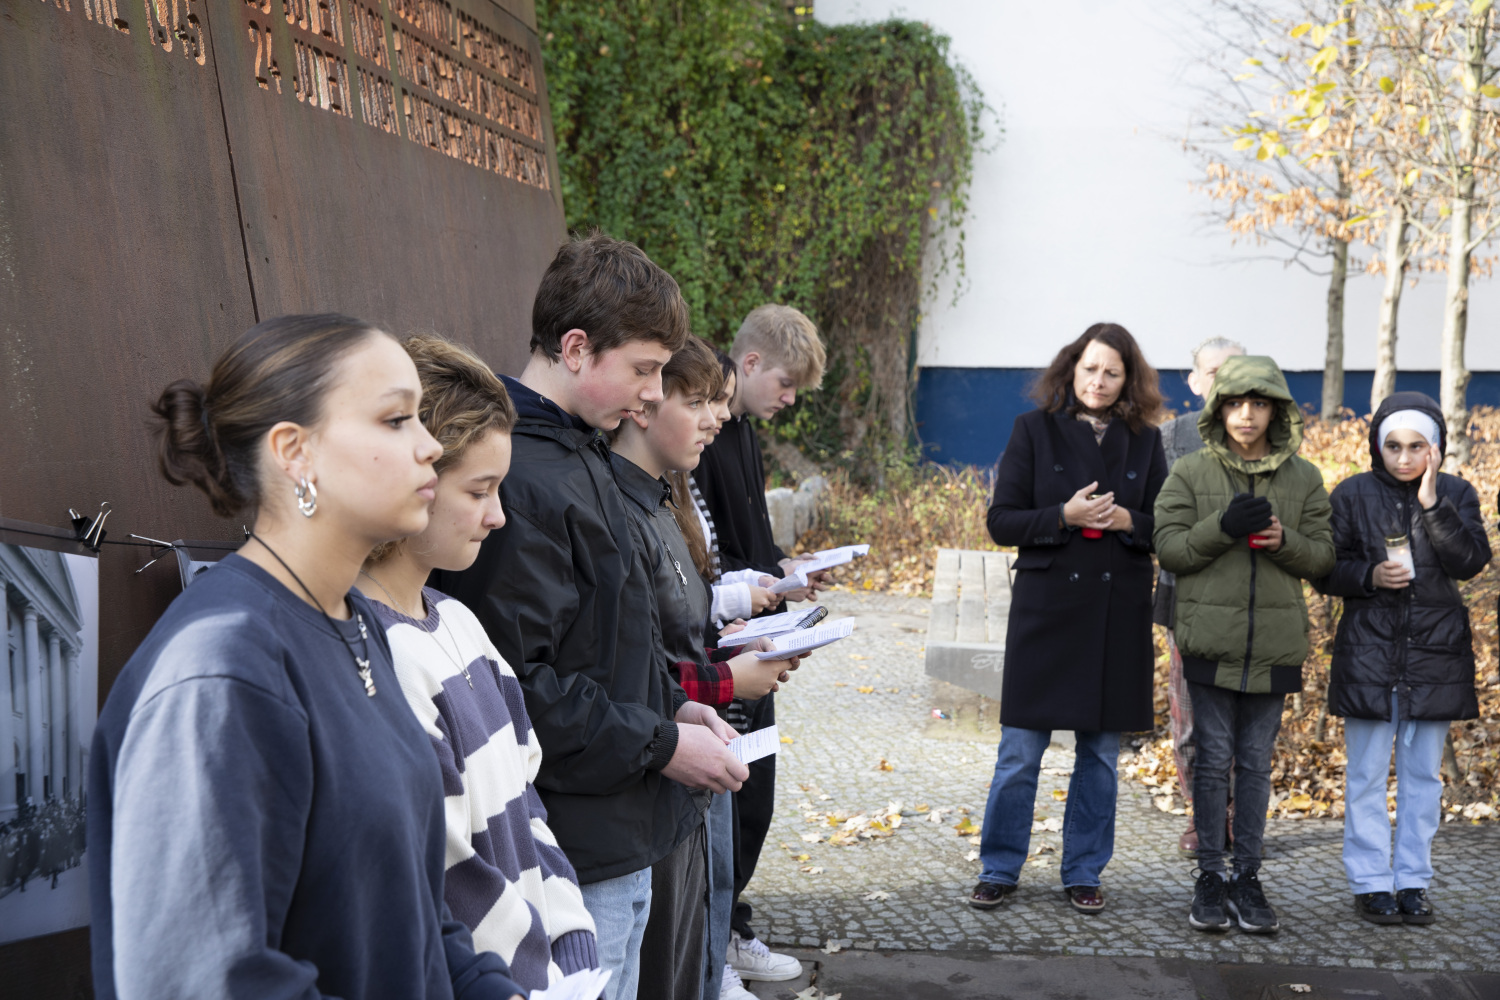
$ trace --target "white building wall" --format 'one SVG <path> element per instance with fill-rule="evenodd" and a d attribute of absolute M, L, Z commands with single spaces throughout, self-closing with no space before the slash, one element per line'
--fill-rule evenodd
<path fill-rule="evenodd" d="M 1045 365 L 1059 346 L 1097 320 L 1120 321 L 1135 334 L 1157 367 L 1187 367 L 1189 349 L 1207 335 L 1225 334 L 1274 357 L 1288 370 L 1321 370 L 1326 333 L 1326 280 L 1273 260 L 1249 260 L 1274 251 L 1232 246 L 1230 234 L 1204 217 L 1211 203 L 1189 186 L 1199 178 L 1197 163 L 1181 147 L 1197 98 L 1189 37 L 1197 4 L 1186 0 L 1086 0 L 1066 6 L 1000 0 L 816 0 L 817 19 L 834 24 L 900 17 L 928 22 L 952 39 L 952 55 L 970 70 L 1004 121 L 1005 133 L 990 152 L 977 155 L 967 242 L 970 288 L 954 306 L 948 289 L 930 301 L 918 341 L 922 366 L 1033 368 Z M 1443 279 L 1426 276 L 1403 300 L 1397 365 L 1405 370 L 1437 369 Z M 1372 369 L 1380 279 L 1361 274 L 1347 287 L 1346 368 Z M 1500 286 L 1482 280 L 1473 287 L 1467 364 L 1474 370 L 1500 370 Z"/>

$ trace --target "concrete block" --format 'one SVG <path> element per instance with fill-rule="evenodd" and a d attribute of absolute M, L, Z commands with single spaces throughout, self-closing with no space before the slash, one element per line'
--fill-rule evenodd
<path fill-rule="evenodd" d="M 798 538 L 816 526 L 817 504 L 817 493 L 806 492 L 800 489 L 793 496 L 794 520 L 794 536 Z"/>
<path fill-rule="evenodd" d="M 777 546 L 789 552 L 794 545 L 797 537 L 795 529 L 795 506 L 794 491 L 788 488 L 779 488 L 766 491 L 765 496 L 772 528 L 773 538 Z"/>
<path fill-rule="evenodd" d="M 929 641 L 925 650 L 925 672 L 930 676 L 980 694 L 997 701 L 1001 698 L 1004 658 L 1004 648 L 1002 644 Z"/>

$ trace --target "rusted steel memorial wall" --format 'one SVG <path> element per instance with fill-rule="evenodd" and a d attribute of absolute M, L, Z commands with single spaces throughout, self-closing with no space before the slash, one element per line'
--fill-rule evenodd
<path fill-rule="evenodd" d="M 108 540 L 125 540 L 130 532 L 158 539 L 238 539 L 239 526 L 214 517 L 194 490 L 168 487 L 155 470 L 147 404 L 172 378 L 206 376 L 213 359 L 235 336 L 262 318 L 298 311 L 343 311 L 379 322 L 394 332 L 437 331 L 474 346 L 499 370 L 517 371 L 525 358 L 531 295 L 564 230 L 540 52 L 530 0 L 160 0 L 0 0 L 0 518 L 68 529 L 68 508 L 91 515 L 109 500 Z M 106 544 L 98 559 L 98 699 L 182 584 L 170 557 L 138 574 L 152 550 Z M 0 994 L 36 998 L 90 996 L 86 927 L 0 945 Z"/>

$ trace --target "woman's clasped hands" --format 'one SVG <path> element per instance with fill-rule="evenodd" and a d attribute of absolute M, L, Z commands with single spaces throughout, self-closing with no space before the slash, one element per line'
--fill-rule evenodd
<path fill-rule="evenodd" d="M 1095 530 L 1130 531 L 1134 524 L 1129 510 L 1114 503 L 1114 492 L 1096 494 L 1099 484 L 1095 481 L 1081 488 L 1063 506 L 1064 523 L 1070 527 Z"/>

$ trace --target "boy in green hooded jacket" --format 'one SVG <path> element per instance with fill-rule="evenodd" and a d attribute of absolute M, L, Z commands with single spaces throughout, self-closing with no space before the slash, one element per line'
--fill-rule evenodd
<path fill-rule="evenodd" d="M 1280 926 L 1258 880 L 1274 746 L 1287 693 L 1301 690 L 1301 668 L 1308 651 L 1308 620 L 1301 580 L 1325 576 L 1335 563 L 1329 500 L 1319 469 L 1298 455 L 1304 423 L 1278 366 L 1268 357 L 1242 356 L 1228 358 L 1218 372 L 1198 424 L 1206 447 L 1176 462 L 1156 502 L 1154 541 L 1161 567 L 1177 575 L 1176 635 L 1194 708 L 1197 751 L 1194 798 L 1200 869 L 1188 922 L 1197 930 L 1227 930 L 1236 920 L 1245 931 L 1271 934 Z M 1226 875 L 1225 844 L 1231 764 L 1234 770 L 1233 880 Z"/>

